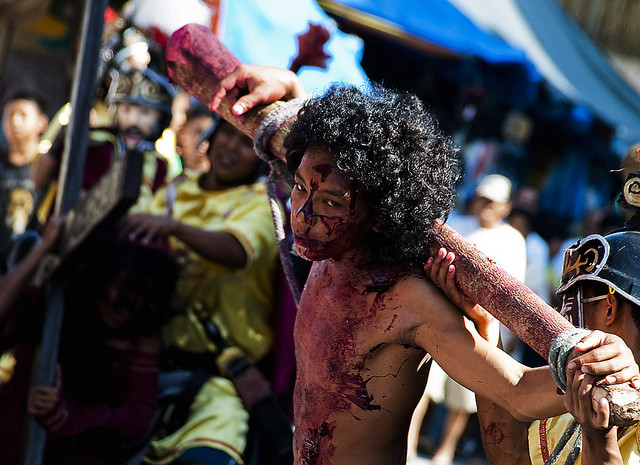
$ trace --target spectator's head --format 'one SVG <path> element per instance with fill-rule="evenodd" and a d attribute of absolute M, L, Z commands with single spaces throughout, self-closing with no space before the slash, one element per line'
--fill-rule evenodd
<path fill-rule="evenodd" d="M 415 95 L 392 91 L 379 87 L 364 91 L 351 86 L 334 85 L 323 95 L 310 100 L 301 109 L 285 143 L 290 171 L 301 173 L 302 169 L 310 168 L 304 176 L 296 175 L 297 180 L 291 195 L 292 203 L 291 223 L 296 235 L 296 243 L 299 253 L 302 242 L 308 253 L 315 247 L 318 257 L 332 253 L 329 248 L 345 247 L 347 242 L 368 244 L 376 260 L 389 264 L 400 263 L 419 263 L 426 259 L 428 238 L 435 220 L 447 216 L 453 205 L 459 166 L 456 151 L 449 138 L 442 133 L 422 102 Z M 370 221 L 359 221 L 362 215 L 368 216 Z M 362 228 L 358 235 L 354 235 L 353 228 Z M 336 206 L 338 213 L 331 213 Z"/>
<path fill-rule="evenodd" d="M 76 270 L 68 295 L 69 313 L 78 327 L 92 319 L 103 331 L 116 337 L 128 337 L 135 334 L 150 334 L 160 327 L 170 315 L 170 303 L 178 273 L 177 263 L 163 250 L 135 244 L 108 241 L 92 249 L 85 254 Z M 94 309 L 93 313 L 87 309 Z"/>
<path fill-rule="evenodd" d="M 205 133 L 208 137 L 207 155 L 210 163 L 210 167 L 207 178 L 212 182 L 208 187 L 218 189 L 232 187 L 254 182 L 262 175 L 266 173 L 266 164 L 257 155 L 254 149 L 253 140 L 226 121 L 216 118 L 209 128 Z"/>
<path fill-rule="evenodd" d="M 38 93 L 28 90 L 20 90 L 10 95 L 11 96 L 4 102 L 2 113 L 2 131 L 10 147 L 16 147 L 30 143 L 37 143 L 41 135 L 46 128 L 49 121 L 45 111 L 47 111 L 44 99 Z"/>
<path fill-rule="evenodd" d="M 202 105 L 198 104 L 193 106 L 187 111 L 186 118 L 186 123 L 178 131 L 176 135 L 176 149 L 181 158 L 184 167 L 190 169 L 205 172 L 209 170 L 209 161 L 207 155 L 207 149 L 206 145 L 200 143 L 203 135 L 212 124 L 216 118 L 212 112 Z"/>
<path fill-rule="evenodd" d="M 492 229 L 501 225 L 508 216 L 511 211 L 511 204 L 510 200 L 511 190 L 511 182 L 504 176 L 497 174 L 491 174 L 484 177 L 474 192 L 474 196 L 470 210 L 473 215 L 475 215 L 481 227 Z"/>
<path fill-rule="evenodd" d="M 119 72 L 111 84 L 107 98 L 108 103 L 113 105 L 115 127 L 123 139 L 126 147 L 130 150 L 134 149 L 143 141 L 153 142 L 159 137 L 164 129 L 169 125 L 171 118 L 171 108 L 173 96 L 173 90 L 167 79 L 149 69 L 143 70 L 134 69 L 128 72 Z"/>

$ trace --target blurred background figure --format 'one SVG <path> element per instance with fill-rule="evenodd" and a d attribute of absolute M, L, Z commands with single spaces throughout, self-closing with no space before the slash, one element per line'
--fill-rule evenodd
<path fill-rule="evenodd" d="M 176 138 L 176 148 L 182 162 L 183 169 L 204 173 L 209 171 L 210 165 L 206 150 L 208 147 L 201 143 L 203 138 L 208 139 L 205 133 L 211 126 L 214 120 L 215 115 L 203 105 L 198 103 L 193 103 L 186 112 L 186 123 L 177 131 Z"/>
<path fill-rule="evenodd" d="M 2 110 L 2 131 L 6 139 L 6 146 L 0 145 L 0 258 L 3 262 L 8 243 L 12 236 L 25 232 L 34 214 L 43 181 L 36 162 L 41 154 L 40 137 L 48 125 L 45 101 L 37 92 L 25 89 L 16 91 L 5 100 Z"/>
<path fill-rule="evenodd" d="M 29 277 L 33 276 L 44 254 L 54 250 L 63 224 L 53 217 L 45 229 L 43 238 L 30 253 L 3 277 L 0 284 L 3 337 L 0 341 L 5 357 L 13 360 L 13 365 L 0 386 L 0 411 L 4 420 L 0 425 L 0 450 L 5 464 L 12 465 L 20 463 L 25 430 L 15 426 L 23 424 L 27 411 L 47 430 L 44 464 L 85 464 L 92 463 L 123 465 L 143 443 L 154 416 L 157 400 L 158 370 L 160 347 L 160 327 L 168 317 L 168 302 L 173 292 L 177 271 L 176 263 L 162 251 L 127 243 L 115 243 L 106 236 L 85 248 L 71 275 L 65 299 L 65 314 L 55 382 L 53 386 L 31 386 L 32 357 L 39 341 L 46 295 L 29 285 Z"/>
<path fill-rule="evenodd" d="M 173 403 L 173 413 L 161 421 L 145 459 L 147 463 L 233 464 L 242 462 L 248 440 L 249 416 L 232 382 L 226 375 L 226 346 L 232 347 L 253 363 L 263 363 L 273 344 L 272 318 L 277 250 L 272 214 L 263 177 L 267 166 L 255 154 L 252 141 L 230 124 L 217 117 L 207 130 L 204 146 L 209 162 L 208 172 L 188 170 L 168 188 L 159 190 L 145 213 L 127 215 L 120 235 L 149 244 L 168 244 L 170 252 L 184 265 L 172 304 L 177 312 L 162 331 L 165 349 L 164 378 L 175 380 L 176 385 L 167 386 L 179 392 Z M 218 334 L 219 340 L 210 340 L 211 332 Z"/>
<path fill-rule="evenodd" d="M 465 238 L 497 264 L 518 279 L 524 282 L 526 266 L 526 247 L 525 240 L 521 233 L 508 224 L 506 220 L 511 211 L 511 182 L 504 176 L 490 173 L 481 180 L 474 193 L 469 209 L 477 223 L 477 227 L 466 234 Z M 443 403 L 447 408 L 440 441 L 432 458 L 433 465 L 450 465 L 453 461 L 459 441 L 466 428 L 469 417 L 476 412 L 475 394 L 451 379 L 437 364 L 433 362 L 429 375 L 424 394 L 413 415 L 409 435 L 409 458 L 417 457 L 419 433 L 430 399 L 437 403 Z M 505 350 L 518 360 L 522 359 L 523 343 L 501 324 L 501 336 Z M 456 230 L 455 218 L 451 225 Z"/>

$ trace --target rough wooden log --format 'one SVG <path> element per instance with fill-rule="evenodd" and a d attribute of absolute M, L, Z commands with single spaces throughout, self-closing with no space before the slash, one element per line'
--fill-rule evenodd
<path fill-rule="evenodd" d="M 465 295 L 478 302 L 533 349 L 546 359 L 553 340 L 562 332 L 574 328 L 569 322 L 526 286 L 494 263 L 475 247 L 449 226 L 441 222 L 437 222 L 430 242 L 431 254 L 435 255 L 440 246 L 456 253 L 456 274 L 458 286 Z"/>
<path fill-rule="evenodd" d="M 176 31 L 168 41 L 165 55 L 169 78 L 205 105 L 209 106 L 215 93 L 219 90 L 221 81 L 232 72 L 234 68 L 241 63 L 216 37 L 207 27 L 195 24 L 189 24 Z M 260 124 L 267 117 L 285 102 L 275 102 L 271 104 L 257 107 L 240 116 L 232 115 L 228 102 L 223 100 L 216 111 L 222 117 L 244 133 L 253 139 Z M 285 155 L 282 144 L 288 133 L 289 124 L 285 122 L 271 138 L 268 147 L 272 154 L 280 159 L 284 159 Z"/>
<path fill-rule="evenodd" d="M 500 268 L 454 230 L 442 222 L 438 222 L 434 227 L 430 240 L 431 253 L 435 254 L 441 246 L 457 254 L 457 282 L 462 292 L 482 305 L 526 343 L 547 359 L 551 345 L 559 334 L 574 327 L 522 283 Z M 169 40 L 166 53 L 168 72 L 171 79 L 203 103 L 209 105 L 221 82 L 240 63 L 218 40 L 207 27 L 191 24 L 176 31 Z M 232 114 L 228 102 L 223 101 L 218 110 L 220 115 L 250 137 L 254 137 L 261 122 L 284 103 L 280 102 L 254 108 L 241 118 Z M 281 125 L 267 144 L 271 154 L 282 160 L 285 156 L 282 143 L 289 130 L 290 121 Z M 633 399 L 633 406 L 612 407 L 613 412 L 636 412 L 636 420 L 640 419 L 640 396 L 630 385 L 623 389 L 629 394 L 624 400 Z M 613 419 L 615 424 L 628 424 L 629 417 Z"/>

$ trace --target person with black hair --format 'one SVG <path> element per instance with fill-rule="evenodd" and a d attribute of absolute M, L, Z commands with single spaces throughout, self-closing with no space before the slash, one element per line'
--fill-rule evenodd
<path fill-rule="evenodd" d="M 7 147 L 0 147 L 0 257 L 5 255 L 9 241 L 12 236 L 24 233 L 27 228 L 35 209 L 38 190 L 43 187 L 44 182 L 40 177 L 35 163 L 41 154 L 39 144 L 41 135 L 48 125 L 48 120 L 45 100 L 37 92 L 24 89 L 12 93 L 5 102 L 2 111 L 2 131 L 8 143 Z"/>
<path fill-rule="evenodd" d="M 366 90 L 336 84 L 321 95 L 309 98 L 298 112 L 284 143 L 287 165 L 296 178 L 291 195 L 291 221 L 297 253 L 313 263 L 300 300 L 295 327 L 297 375 L 294 397 L 294 460 L 295 464 L 340 465 L 403 463 L 406 458 L 407 432 L 413 411 L 424 389 L 427 374 L 421 362 L 430 355 L 459 383 L 508 407 L 521 418 L 535 418 L 564 409 L 548 369 L 528 369 L 488 342 L 466 322 L 462 314 L 423 273 L 422 263 L 428 259 L 428 237 L 436 220 L 447 216 L 452 206 L 459 167 L 457 152 L 417 96 L 378 87 Z M 256 103 L 283 97 L 292 88 L 276 72 L 242 65 L 221 82 L 221 90 L 214 100 L 239 87 L 241 98 L 231 104 L 232 113 L 241 114 Z M 577 346 L 579 353 L 600 344 L 614 348 L 623 370 L 611 376 L 619 382 L 639 375 L 628 349 L 615 338 L 596 333 L 586 336 Z M 592 354 L 583 354 L 576 358 L 577 365 L 591 360 Z M 588 372 L 602 370 L 602 366 L 583 363 Z"/>
<path fill-rule="evenodd" d="M 19 428 L 28 412 L 47 430 L 47 442 L 44 454 L 44 464 L 123 464 L 141 445 L 147 434 L 156 411 L 160 344 L 159 328 L 168 318 L 168 302 L 173 292 L 178 266 L 165 252 L 129 243 L 118 243 L 108 240 L 88 245 L 70 276 L 65 294 L 65 317 L 62 329 L 55 383 L 51 386 L 30 385 L 32 359 L 41 334 L 42 302 L 26 305 L 31 299 L 18 298 L 23 294 L 1 286 L 3 302 L 14 303 L 4 323 L 5 331 L 2 346 L 9 349 L 14 361 L 13 371 L 0 387 L 0 409 L 3 419 L 0 425 L 0 453 L 5 464 L 18 464 L 25 438 L 23 428 Z M 29 274 L 44 245 L 36 249 L 1 281 Z M 42 243 L 51 248 L 52 241 L 45 236 Z M 36 293 L 32 288 L 27 295 L 32 297 Z"/>
<path fill-rule="evenodd" d="M 186 111 L 186 123 L 176 132 L 176 150 L 181 159 L 184 170 L 194 170 L 203 173 L 209 171 L 209 162 L 205 145 L 200 143 L 200 141 L 204 133 L 211 125 L 214 119 L 214 114 L 201 104 L 194 104 Z"/>
<path fill-rule="evenodd" d="M 271 210 L 264 180 L 267 165 L 256 156 L 251 140 L 227 122 L 215 117 L 203 142 L 210 164 L 208 172 L 187 171 L 173 184 L 157 193 L 146 213 L 129 214 L 123 221 L 121 236 L 150 244 L 168 242 L 171 253 L 185 264 L 172 304 L 177 312 L 163 330 L 167 372 L 181 371 L 189 376 L 188 388 L 181 389 L 180 403 L 187 403 L 183 416 L 177 414 L 160 424 L 145 460 L 152 464 L 176 463 L 187 464 L 240 464 L 246 447 L 249 417 L 234 386 L 216 362 L 223 351 L 220 342 L 208 340 L 207 328 L 215 327 L 225 345 L 238 348 L 251 363 L 258 363 L 269 352 L 273 341 L 271 321 L 274 296 L 277 246 Z"/>

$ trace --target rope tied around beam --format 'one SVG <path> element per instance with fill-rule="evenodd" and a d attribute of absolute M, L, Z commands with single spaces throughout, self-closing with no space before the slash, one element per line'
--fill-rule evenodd
<path fill-rule="evenodd" d="M 552 376 L 559 388 L 565 393 L 566 391 L 566 366 L 568 359 L 576 344 L 582 340 L 586 336 L 592 332 L 582 328 L 573 328 L 575 329 L 565 331 L 556 337 L 551 346 L 549 353 L 549 363 L 551 370 Z"/>
<path fill-rule="evenodd" d="M 298 97 L 282 104 L 265 116 L 259 125 L 254 136 L 254 148 L 259 157 L 267 162 L 271 165 L 275 162 L 281 161 L 271 153 L 268 148 L 269 141 L 272 137 L 284 124 L 288 120 L 296 116 L 298 112 L 302 107 L 309 97 Z"/>

